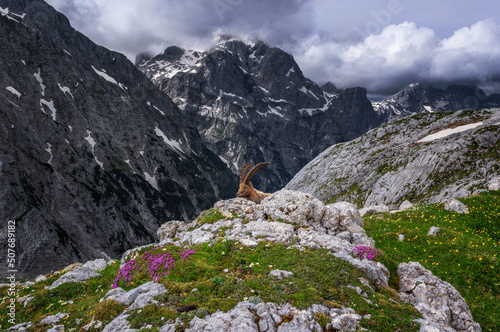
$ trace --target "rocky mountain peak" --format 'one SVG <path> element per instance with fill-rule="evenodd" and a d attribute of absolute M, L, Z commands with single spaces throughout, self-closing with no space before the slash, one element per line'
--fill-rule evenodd
<path fill-rule="evenodd" d="M 338 90 L 334 83 L 330 81 L 328 81 L 328 82 L 321 86 L 321 89 L 326 92 L 332 94 L 338 91 Z"/>
<path fill-rule="evenodd" d="M 222 158 L 236 175 L 244 164 L 267 161 L 274 165 L 263 180 L 256 179 L 256 183 L 262 185 L 263 190 L 278 190 L 311 158 L 333 143 L 348 140 L 358 136 L 381 123 L 381 119 L 374 111 L 366 96 L 366 90 L 350 89 L 335 91 L 330 83 L 330 92 L 323 91 L 316 83 L 306 78 L 292 56 L 279 48 L 271 47 L 261 40 L 243 41 L 230 36 L 221 36 L 215 49 L 199 52 L 185 50 L 181 57 L 165 59 L 165 52 L 138 66 L 151 80 L 173 99 L 182 110 L 193 120 L 211 150 Z M 177 54 L 181 54 L 181 50 L 175 49 Z"/>
<path fill-rule="evenodd" d="M 463 109 L 475 109 L 497 107 L 500 105 L 500 94 L 486 95 L 483 90 L 476 86 L 468 85 L 451 85 L 444 89 L 431 86 L 425 86 L 419 83 L 413 83 L 404 87 L 400 91 L 380 102 L 373 103 L 373 107 L 379 115 L 386 117 L 389 121 L 398 119 L 410 115 L 423 112 L 427 113 L 443 111 L 457 111 Z"/>

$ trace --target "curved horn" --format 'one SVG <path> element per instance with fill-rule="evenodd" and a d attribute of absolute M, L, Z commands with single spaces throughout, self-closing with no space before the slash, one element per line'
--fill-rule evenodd
<path fill-rule="evenodd" d="M 242 169 L 240 173 L 240 183 L 243 183 L 244 179 L 245 179 L 245 175 L 248 169 L 249 168 L 255 165 L 251 164 L 246 164 Z"/>
<path fill-rule="evenodd" d="M 259 169 L 264 166 L 269 165 L 270 165 L 270 163 L 264 162 L 256 165 L 251 169 L 245 178 L 244 181 L 245 184 L 249 184 L 250 181 L 252 177 L 256 172 Z"/>

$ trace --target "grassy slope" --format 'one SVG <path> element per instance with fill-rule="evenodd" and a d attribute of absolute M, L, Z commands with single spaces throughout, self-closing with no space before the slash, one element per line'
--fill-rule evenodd
<path fill-rule="evenodd" d="M 131 313 L 132 326 L 138 328 L 151 324 L 152 328 L 143 331 L 157 331 L 167 320 L 179 317 L 187 323 L 196 315 L 200 316 L 220 310 L 227 311 L 243 300 L 258 301 L 258 297 L 265 301 L 280 303 L 291 302 L 295 307 L 306 308 L 315 302 L 331 307 L 352 307 L 361 315 L 371 314 L 371 318 L 362 320 L 360 325 L 372 331 L 418 331 L 418 324 L 412 321 L 420 315 L 410 306 L 399 302 L 396 293 L 398 282 L 395 271 L 399 262 L 418 261 L 439 277 L 455 286 L 468 303 L 476 321 L 480 323 L 484 331 L 500 331 L 500 282 L 498 257 L 500 245 L 500 192 L 490 192 L 462 200 L 471 209 L 470 213 L 461 215 L 446 211 L 439 205 L 421 206 L 409 211 L 392 214 L 381 214 L 365 217 L 365 229 L 376 241 L 376 247 L 384 251 L 382 260 L 391 271 L 391 290 L 372 290 L 360 282 L 361 273 L 345 262 L 331 255 L 325 250 L 300 250 L 277 243 L 262 243 L 256 248 L 243 247 L 236 242 L 219 240 L 214 246 L 202 245 L 190 247 L 197 251 L 184 261 L 179 256 L 180 247 L 168 246 L 145 249 L 136 257 L 139 266 L 134 270 L 131 285 L 121 280 L 118 285 L 129 290 L 152 279 L 145 268 L 146 261 L 141 259 L 148 254 L 171 253 L 177 262 L 174 271 L 159 281 L 169 290 L 167 294 L 159 298 L 159 305 L 151 305 Z M 108 322 L 121 313 L 125 307 L 113 301 L 98 302 L 111 288 L 119 269 L 119 264 L 115 263 L 102 272 L 101 276 L 82 283 L 65 284 L 52 291 L 43 289 L 61 276 L 52 274 L 47 280 L 28 287 L 18 287 L 19 296 L 34 295 L 35 299 L 24 308 L 17 304 L 16 323 L 31 321 L 36 325 L 30 331 L 44 331 L 48 327 L 38 324 L 44 317 L 61 312 L 71 314 L 60 323 L 78 330 L 93 319 Z M 267 275 L 273 269 L 294 271 L 295 277 L 276 281 Z M 0 290 L 0 312 L 7 312 L 7 287 Z M 374 304 L 369 304 L 354 290 L 346 285 L 360 286 Z M 441 230 L 437 237 L 427 237 L 430 226 L 440 226 Z M 0 329 L 4 330 L 11 325 L 4 314 L 0 319 Z M 405 233 L 405 242 L 397 241 L 398 233 Z M 213 214 L 204 215 L 207 222 L 213 222 Z M 316 320 L 324 324 L 324 318 L 319 315 Z"/>
<path fill-rule="evenodd" d="M 395 272 L 400 262 L 417 261 L 443 280 L 453 285 L 465 299 L 470 308 L 474 318 L 481 326 L 484 331 L 500 331 L 500 191 L 491 191 L 477 196 L 473 196 L 460 200 L 469 207 L 469 214 L 459 214 L 444 210 L 443 205 L 437 204 L 421 206 L 408 211 L 392 214 L 379 214 L 365 217 L 365 230 L 375 241 L 375 246 L 386 254 L 383 261 L 390 270 L 392 285 L 398 283 Z M 441 230 L 436 237 L 426 236 L 431 226 L 439 226 Z M 402 242 L 397 239 L 400 232 L 406 237 Z"/>
<path fill-rule="evenodd" d="M 167 294 L 159 298 L 159 305 L 154 304 L 133 312 L 130 319 L 136 329 L 151 324 L 154 332 L 168 320 L 178 317 L 187 323 L 196 315 L 200 316 L 220 310 L 227 311 L 243 300 L 282 303 L 289 302 L 300 308 L 306 308 L 315 303 L 323 304 L 329 307 L 352 307 L 361 315 L 371 315 L 371 319 L 362 319 L 360 325 L 373 331 L 418 331 L 418 324 L 412 320 L 420 316 L 412 306 L 398 302 L 395 290 L 373 290 L 358 279 L 364 275 L 345 261 L 338 259 L 325 250 L 301 250 L 276 243 L 262 243 L 256 248 L 243 247 L 236 242 L 220 240 L 214 246 L 202 245 L 192 247 L 197 252 L 183 261 L 179 256 L 179 248 L 171 245 L 146 249 L 135 258 L 138 264 L 130 284 L 121 280 L 118 285 L 128 290 L 151 280 L 142 258 L 149 254 L 171 253 L 177 262 L 174 270 L 160 281 L 168 290 Z M 65 284 L 51 291 L 43 289 L 59 277 L 59 275 L 50 276 L 48 280 L 18 290 L 20 296 L 33 294 L 36 298 L 24 308 L 17 306 L 17 323 L 30 321 L 37 325 L 30 331 L 44 331 L 48 327 L 38 324 L 44 317 L 61 312 L 70 313 L 69 317 L 61 322 L 68 330 L 75 327 L 79 330 L 93 319 L 108 322 L 121 313 L 124 307 L 116 302 L 109 300 L 98 305 L 99 300 L 111 289 L 114 279 L 117 275 L 119 267 L 116 263 L 103 271 L 102 276 L 91 279 L 86 282 Z M 267 275 L 274 269 L 291 270 L 295 275 L 291 278 L 277 280 Z M 368 294 L 369 303 L 348 285 L 360 288 Z M 3 315 L 0 320 L 1 330 L 11 326 Z M 326 324 L 326 318 L 319 313 L 316 318 L 320 324 Z M 0 311 L 5 312 L 8 298 L 3 298 Z M 7 288 L 3 288 L 0 296 L 5 297 Z"/>

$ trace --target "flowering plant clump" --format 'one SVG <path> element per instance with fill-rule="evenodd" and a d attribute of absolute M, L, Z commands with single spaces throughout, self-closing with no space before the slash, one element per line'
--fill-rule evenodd
<path fill-rule="evenodd" d="M 132 259 L 131 261 L 127 262 L 119 272 L 114 282 L 112 287 L 115 288 L 118 286 L 118 281 L 123 278 L 123 281 L 127 282 L 127 285 L 130 285 L 133 277 L 133 272 L 138 266 L 136 259 Z"/>
<path fill-rule="evenodd" d="M 149 272 L 149 275 L 153 281 L 158 282 L 162 276 L 166 277 L 175 267 L 176 261 L 173 253 L 169 252 L 165 253 L 155 253 L 153 249 L 141 256 L 133 259 L 125 264 L 122 269 L 120 269 L 112 287 L 114 288 L 118 287 L 118 282 L 122 279 L 129 287 L 132 282 L 133 271 L 138 270 L 142 272 L 143 268 Z M 197 251 L 188 248 L 180 252 L 180 258 L 184 262 L 189 256 L 194 254 Z"/>
<path fill-rule="evenodd" d="M 367 246 L 355 246 L 352 251 L 355 257 L 361 258 L 365 258 L 369 260 L 374 260 L 382 255 L 381 251 L 371 247 Z"/>

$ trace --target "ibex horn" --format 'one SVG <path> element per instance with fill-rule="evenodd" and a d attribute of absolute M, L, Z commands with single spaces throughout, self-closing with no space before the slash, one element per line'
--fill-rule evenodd
<path fill-rule="evenodd" d="M 243 183 L 245 178 L 246 173 L 248 169 L 249 168 L 255 165 L 251 164 L 246 164 L 242 169 L 240 173 L 240 183 Z"/>
<path fill-rule="evenodd" d="M 264 166 L 269 165 L 270 165 L 270 163 L 264 162 L 256 165 L 252 168 L 246 176 L 244 180 L 245 185 L 246 184 L 249 184 L 251 179 L 258 169 L 259 169 Z"/>

